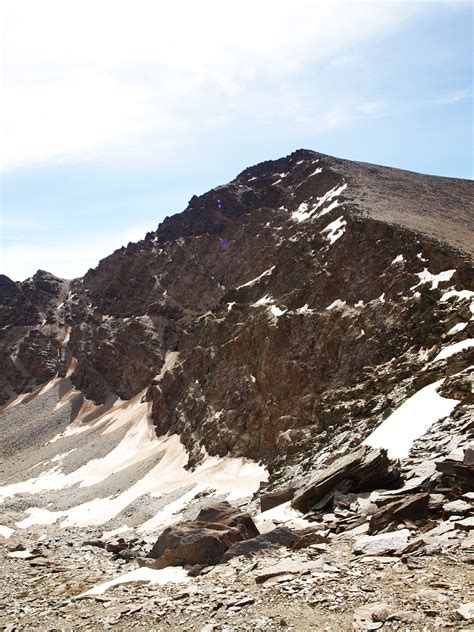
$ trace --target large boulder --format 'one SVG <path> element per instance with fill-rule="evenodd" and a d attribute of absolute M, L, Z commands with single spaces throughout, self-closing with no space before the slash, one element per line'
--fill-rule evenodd
<path fill-rule="evenodd" d="M 386 450 L 382 449 L 372 449 L 367 446 L 361 446 L 358 450 L 335 461 L 332 465 L 320 472 L 296 493 L 291 503 L 292 507 L 303 512 L 322 509 L 332 502 L 336 492 L 356 492 L 369 491 L 379 488 L 387 488 L 396 486 L 400 479 L 400 469 L 398 461 L 393 461 L 388 458 Z"/>
<path fill-rule="evenodd" d="M 150 557 L 155 559 L 154 568 L 163 568 L 169 566 L 190 566 L 198 565 L 205 566 L 217 564 L 228 549 L 236 543 L 258 536 L 259 532 L 250 515 L 240 512 L 224 501 L 201 509 L 195 520 L 187 521 L 168 527 L 161 533 L 149 554 Z"/>
<path fill-rule="evenodd" d="M 217 564 L 230 546 L 244 539 L 241 532 L 237 529 L 222 524 L 193 521 L 188 521 L 166 528 L 158 538 L 149 555 L 150 557 L 155 559 L 154 568 L 164 568 L 168 566 L 179 566 L 198 565 L 207 566 Z"/>
<path fill-rule="evenodd" d="M 236 543 L 227 550 L 219 562 L 224 563 L 235 557 L 246 556 L 251 555 L 260 551 L 270 549 L 276 549 L 285 546 L 290 547 L 301 540 L 300 536 L 296 533 L 285 526 L 280 526 L 268 532 L 257 536 L 251 539 Z"/>
<path fill-rule="evenodd" d="M 249 539 L 258 536 L 259 532 L 249 513 L 242 512 L 235 508 L 227 502 L 223 501 L 202 508 L 196 517 L 195 521 L 203 522 L 218 523 L 237 528 L 242 534 L 244 539 Z"/>

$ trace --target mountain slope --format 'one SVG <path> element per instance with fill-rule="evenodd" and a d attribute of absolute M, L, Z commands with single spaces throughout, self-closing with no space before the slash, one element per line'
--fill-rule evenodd
<path fill-rule="evenodd" d="M 248 168 L 228 184 L 191 199 L 184 212 L 167 219 L 143 240 L 113 253 L 82 278 L 68 283 L 41 272 L 20 285 L 1 278 L 1 398 L 5 401 L 54 377 L 66 375 L 82 394 L 100 404 L 117 397 L 127 400 L 145 389 L 158 435 L 177 431 L 195 461 L 199 460 L 202 446 L 211 454 L 245 456 L 274 464 L 291 454 L 317 453 L 332 438 L 357 425 L 365 435 L 415 388 L 446 373 L 453 362 L 457 371 L 472 365 L 473 351 L 469 344 L 445 360 L 430 363 L 442 347 L 472 338 L 472 183 L 341 160 L 301 149 L 287 157 Z"/>

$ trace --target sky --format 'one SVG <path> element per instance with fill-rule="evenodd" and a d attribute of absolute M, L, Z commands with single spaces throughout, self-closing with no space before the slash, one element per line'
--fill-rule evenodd
<path fill-rule="evenodd" d="M 472 60 L 473 10 L 471 2 L 448 1 L 336 0 L 175 0 L 171 3 L 152 0 L 5 0 L 1 4 L 0 163 L 0 272 L 21 281 L 43 268 L 62 278 L 79 277 L 118 247 L 142 238 L 167 216 L 183 210 L 191 197 L 233 179 L 243 169 L 264 160 L 280 158 L 301 147 L 336 156 L 451 177 L 473 178 Z"/>

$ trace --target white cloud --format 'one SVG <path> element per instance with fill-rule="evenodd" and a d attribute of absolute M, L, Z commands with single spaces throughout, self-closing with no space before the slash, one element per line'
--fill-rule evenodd
<path fill-rule="evenodd" d="M 3 46 L 4 54 L 2 132 L 3 169 L 117 153 L 123 154 L 141 145 L 147 137 L 153 137 L 155 147 L 163 151 L 177 137 L 193 133 L 194 128 L 217 120 L 222 123 L 233 109 L 241 107 L 263 79 L 284 84 L 308 66 L 351 57 L 353 49 L 360 43 L 398 27 L 420 10 L 418 3 L 373 2 L 331 2 L 316 0 L 272 0 L 225 2 L 214 0 L 176 0 L 171 4 L 151 0 L 3 0 Z M 345 111 L 336 107 L 328 116 L 328 126 L 337 125 L 346 118 Z M 312 112 L 318 105 L 311 103 Z"/>
<path fill-rule="evenodd" d="M 65 278 L 75 278 L 84 275 L 89 268 L 96 267 L 100 259 L 104 258 L 120 247 L 142 239 L 151 227 L 147 225 L 136 225 L 125 231 L 96 233 L 92 236 L 88 234 L 80 235 L 70 233 L 61 239 L 49 243 L 42 240 L 38 243 L 19 243 L 3 245 L 1 249 L 0 268 L 2 273 L 16 280 L 23 280 L 29 277 L 37 270 L 38 266 L 58 276 Z"/>

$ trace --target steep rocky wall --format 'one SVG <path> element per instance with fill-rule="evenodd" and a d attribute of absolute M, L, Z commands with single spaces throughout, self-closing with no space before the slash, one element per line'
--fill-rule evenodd
<path fill-rule="evenodd" d="M 56 373 L 69 375 L 76 388 L 100 404 L 112 396 L 128 399 L 147 387 L 157 433 L 179 432 L 196 461 L 203 445 L 210 454 L 245 455 L 274 464 L 285 455 L 316 448 L 327 434 L 335 433 L 354 423 L 369 429 L 410 392 L 414 379 L 437 378 L 425 368 L 443 344 L 472 338 L 471 300 L 474 287 L 469 245 L 472 227 L 472 184 L 340 160 L 307 151 L 299 151 L 281 160 L 266 162 L 243 171 L 233 182 L 191 199 L 185 211 L 166 220 L 143 240 L 116 251 L 82 278 L 69 283 L 41 273 L 21 285 L 0 278 L 2 329 L 0 333 L 0 397 L 4 401 L 49 379 Z M 473 363 L 468 349 L 441 365 L 446 372 L 454 361 L 458 371 Z M 172 351 L 174 362 L 164 364 Z"/>

